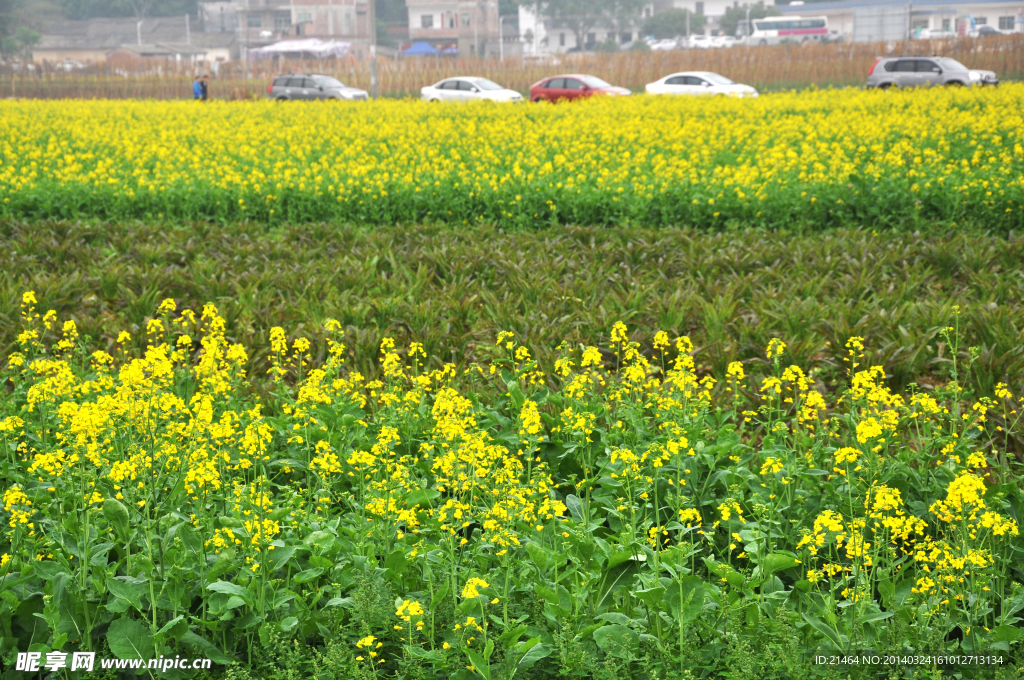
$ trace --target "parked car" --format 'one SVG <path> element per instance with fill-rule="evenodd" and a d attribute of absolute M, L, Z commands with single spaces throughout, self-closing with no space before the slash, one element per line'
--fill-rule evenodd
<path fill-rule="evenodd" d="M 956 38 L 956 34 L 952 30 L 934 29 L 921 29 L 917 36 L 920 39 L 952 39 Z"/>
<path fill-rule="evenodd" d="M 268 89 L 268 97 L 280 101 L 313 100 L 346 100 L 351 101 L 368 99 L 368 94 L 365 90 L 349 87 L 332 76 L 315 74 L 289 74 L 275 77 Z"/>
<path fill-rule="evenodd" d="M 708 49 L 712 47 L 711 42 L 711 37 L 707 35 L 693 34 L 686 40 L 687 47 L 692 48 Z"/>
<path fill-rule="evenodd" d="M 869 71 L 866 87 L 888 88 L 893 86 L 906 87 L 941 85 L 963 86 L 986 85 L 998 85 L 998 80 L 994 72 L 970 69 L 954 59 L 946 57 L 935 56 L 933 57 L 881 57 L 876 60 Z"/>
<path fill-rule="evenodd" d="M 711 47 L 718 48 L 726 48 L 733 47 L 738 42 L 734 36 L 722 35 L 712 37 L 711 42 Z"/>
<path fill-rule="evenodd" d="M 998 29 L 990 25 L 981 25 L 967 34 L 973 38 L 1004 35 L 1004 33 Z"/>
<path fill-rule="evenodd" d="M 427 86 L 421 89 L 421 100 L 434 102 L 451 101 L 488 101 L 522 103 L 523 98 L 520 93 L 506 88 L 485 78 L 477 77 L 456 77 L 443 80 L 433 85 Z"/>
<path fill-rule="evenodd" d="M 645 86 L 645 90 L 648 94 L 657 95 L 725 95 L 741 97 L 757 97 L 758 93 L 754 87 L 736 83 L 728 78 L 712 72 L 693 71 L 676 73 L 664 77 L 659 80 Z"/>
<path fill-rule="evenodd" d="M 530 99 L 534 102 L 548 101 L 552 102 L 563 100 L 571 101 L 576 99 L 598 95 L 625 96 L 632 94 L 628 89 L 614 86 L 594 76 L 577 74 L 568 74 L 545 78 L 530 87 Z"/>
<path fill-rule="evenodd" d="M 659 40 L 655 40 L 648 42 L 649 46 L 652 51 L 666 51 L 673 50 L 678 48 L 678 43 L 672 39 L 663 39 Z"/>

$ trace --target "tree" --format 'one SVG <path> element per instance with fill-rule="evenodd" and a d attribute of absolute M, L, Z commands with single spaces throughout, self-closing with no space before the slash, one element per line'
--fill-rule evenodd
<path fill-rule="evenodd" d="M 728 7 L 719 22 L 720 27 L 724 35 L 735 35 L 736 30 L 740 21 L 745 21 L 747 16 L 746 12 L 748 7 L 750 8 L 750 18 L 751 20 L 764 18 L 768 16 L 777 16 L 782 14 L 775 6 L 765 7 L 763 1 L 760 1 L 752 6 L 746 4 L 739 6 Z"/>
<path fill-rule="evenodd" d="M 532 6 L 539 15 L 548 17 L 565 23 L 575 36 L 577 45 L 583 48 L 587 43 L 587 36 L 599 23 L 606 22 L 617 27 L 626 17 L 636 17 L 644 4 L 643 0 L 516 0 L 519 5 Z"/>
<path fill-rule="evenodd" d="M 6 54 L 16 55 L 21 57 L 27 61 L 30 57 L 32 47 L 40 40 L 41 36 L 39 33 L 30 27 L 23 26 L 18 28 L 14 34 L 4 37 L 0 43 L 0 49 Z"/>
<path fill-rule="evenodd" d="M 693 14 L 689 10 L 672 8 L 647 18 L 643 26 L 644 34 L 660 39 L 669 39 L 686 35 L 687 23 L 687 14 L 690 14 L 689 21 L 689 28 L 690 34 L 703 32 L 707 20 L 704 15 Z"/>

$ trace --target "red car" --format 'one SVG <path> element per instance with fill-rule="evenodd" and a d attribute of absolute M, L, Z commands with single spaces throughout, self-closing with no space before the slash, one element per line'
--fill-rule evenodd
<path fill-rule="evenodd" d="M 540 81 L 530 88 L 530 99 L 532 102 L 570 100 L 597 95 L 625 96 L 631 94 L 630 90 L 612 85 L 595 76 L 576 74 L 569 74 L 550 77 Z"/>

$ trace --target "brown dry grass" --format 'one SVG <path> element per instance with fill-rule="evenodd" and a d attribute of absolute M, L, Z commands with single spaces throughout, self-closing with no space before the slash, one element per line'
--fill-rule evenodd
<path fill-rule="evenodd" d="M 525 93 L 534 82 L 557 72 L 587 72 L 636 91 L 667 73 L 684 70 L 710 70 L 764 90 L 862 85 L 876 56 L 900 54 L 941 54 L 955 58 L 974 68 L 994 70 L 1003 81 L 1024 78 L 1024 38 L 1021 34 L 980 40 L 920 41 L 888 44 L 880 43 L 789 45 L 770 47 L 574 55 L 560 57 L 560 63 L 525 63 L 519 58 L 410 58 L 380 61 L 380 92 L 387 97 L 415 96 L 423 86 L 453 75 L 479 74 Z M 31 75 L 0 74 L 0 95 L 42 98 L 177 98 L 191 96 L 191 74 L 188 70 L 158 69 L 154 63 L 119 66 L 94 66 L 68 75 L 44 68 Z M 343 60 L 335 62 L 266 62 L 254 64 L 247 79 L 238 64 L 223 69 L 211 88 L 215 97 L 240 99 L 263 96 L 270 78 L 279 72 L 310 71 L 330 73 L 349 84 L 369 90 L 369 66 L 367 61 Z"/>

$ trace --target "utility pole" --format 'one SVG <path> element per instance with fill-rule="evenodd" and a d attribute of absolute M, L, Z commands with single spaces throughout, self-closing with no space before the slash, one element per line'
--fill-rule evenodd
<path fill-rule="evenodd" d="M 370 59 L 371 97 L 375 99 L 379 97 L 378 66 L 377 62 L 376 49 L 377 36 L 376 35 L 376 17 L 375 4 L 376 0 L 367 0 L 368 4 L 367 20 L 369 24 L 368 29 L 368 35 Z"/>
<path fill-rule="evenodd" d="M 142 45 L 141 34 L 141 28 L 144 20 L 139 20 L 137 23 L 137 45 Z"/>
<path fill-rule="evenodd" d="M 751 41 L 750 37 L 752 33 L 752 26 L 750 22 L 750 17 L 751 7 L 749 3 L 746 12 L 746 21 L 745 38 L 746 46 L 750 48 Z"/>
<path fill-rule="evenodd" d="M 499 58 L 502 62 L 504 58 L 503 41 L 503 31 L 502 31 L 504 16 L 499 16 Z"/>
<path fill-rule="evenodd" d="M 247 26 L 249 5 L 249 0 L 245 1 L 245 11 L 237 13 L 239 21 L 239 26 L 241 59 L 244 73 L 244 79 L 249 80 L 249 61 L 247 44 L 248 42 L 248 30 Z"/>
<path fill-rule="evenodd" d="M 189 14 L 185 14 L 185 21 L 186 43 L 187 45 L 191 45 L 190 32 L 190 18 Z"/>

